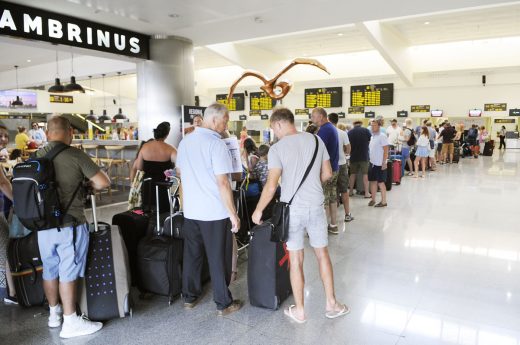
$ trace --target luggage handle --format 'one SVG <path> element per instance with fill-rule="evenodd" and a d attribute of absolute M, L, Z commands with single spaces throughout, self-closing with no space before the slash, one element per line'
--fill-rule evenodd
<path fill-rule="evenodd" d="M 156 184 L 156 223 L 156 227 L 157 235 L 159 235 L 161 234 L 160 227 L 160 214 L 159 195 L 159 186 L 160 185 Z"/>
<path fill-rule="evenodd" d="M 91 195 L 90 197 L 91 199 L 91 203 L 93 219 L 94 227 L 94 232 L 98 232 L 98 227 L 96 209 L 96 199 L 95 195 Z"/>

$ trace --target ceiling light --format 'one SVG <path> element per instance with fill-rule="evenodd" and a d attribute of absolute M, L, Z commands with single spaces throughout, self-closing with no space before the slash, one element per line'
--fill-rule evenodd
<path fill-rule="evenodd" d="M 27 59 L 26 62 L 30 63 L 31 61 L 31 59 Z"/>
<path fill-rule="evenodd" d="M 114 120 L 125 120 L 128 118 L 122 113 L 121 102 L 120 83 L 121 72 L 118 72 L 118 90 L 119 106 L 119 112 L 115 115 L 113 117 Z"/>
<path fill-rule="evenodd" d="M 14 107 L 19 106 L 23 106 L 23 103 L 20 98 L 18 94 L 18 67 L 19 66 L 15 65 L 16 81 L 16 91 L 17 95 L 16 96 L 16 100 L 11 103 L 12 106 Z"/>
<path fill-rule="evenodd" d="M 67 92 L 76 92 L 85 93 L 85 91 L 82 86 L 76 83 L 76 80 L 74 75 L 73 64 L 73 53 L 71 53 L 71 82 L 64 87 L 64 91 Z"/>
<path fill-rule="evenodd" d="M 58 51 L 56 51 L 56 73 L 55 84 L 48 89 L 48 92 L 53 93 L 63 93 L 64 91 L 64 87 L 60 82 L 59 74 L 58 57 Z"/>
<path fill-rule="evenodd" d="M 431 22 L 428 21 L 424 22 L 424 25 L 429 25 L 430 23 Z"/>
<path fill-rule="evenodd" d="M 92 109 L 92 97 L 91 93 L 89 94 L 90 100 L 90 109 L 91 107 L 90 113 L 85 119 L 91 122 L 97 122 L 97 117 L 98 116 L 94 115 L 94 111 Z M 89 87 L 91 91 L 92 89 L 92 76 L 89 76 Z"/>
<path fill-rule="evenodd" d="M 337 33 L 337 36 L 341 37 L 342 36 L 345 34 L 341 33 Z"/>
<path fill-rule="evenodd" d="M 110 122 L 111 120 L 111 119 L 107 114 L 106 107 L 106 103 L 105 84 L 105 74 L 102 74 L 103 86 L 103 98 L 104 104 L 103 115 L 98 118 L 99 122 L 102 123 L 106 121 Z"/>

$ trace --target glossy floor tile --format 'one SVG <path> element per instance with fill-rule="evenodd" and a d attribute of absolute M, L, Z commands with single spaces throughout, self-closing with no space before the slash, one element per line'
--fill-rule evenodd
<path fill-rule="evenodd" d="M 134 317 L 107 322 L 103 331 L 91 336 L 61 342 L 58 330 L 49 330 L 46 325 L 46 312 L 41 308 L 24 309 L 0 304 L 0 344 L 308 344 L 397 345 L 463 344 L 474 345 L 520 345 L 520 150 L 512 150 L 505 153 L 495 152 L 494 156 L 475 159 L 462 159 L 459 164 L 441 166 L 424 179 L 403 178 L 402 184 L 392 188 L 388 195 L 389 207 L 380 209 L 368 207 L 366 198 L 354 197 L 350 201 L 355 220 L 350 223 L 340 223 L 340 235 L 330 237 L 330 251 L 334 269 L 337 298 L 351 306 L 351 314 L 333 321 L 325 318 L 325 298 L 316 261 L 310 247 L 306 248 L 304 268 L 306 276 L 305 301 L 309 321 L 303 325 L 294 324 L 287 319 L 281 310 L 275 312 L 252 307 L 247 301 L 247 252 L 240 257 L 239 278 L 231 287 L 234 297 L 246 300 L 243 310 L 223 318 L 217 318 L 209 285 L 202 302 L 195 310 L 184 311 L 180 299 L 169 307 L 166 298 L 158 297 L 135 301 Z M 125 205 L 99 208 L 100 220 L 110 221 L 112 215 L 125 209 Z M 290 297 L 282 306 L 286 307 L 293 302 Z"/>

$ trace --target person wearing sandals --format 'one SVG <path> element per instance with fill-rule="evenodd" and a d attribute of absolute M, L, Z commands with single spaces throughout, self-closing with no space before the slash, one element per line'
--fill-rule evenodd
<path fill-rule="evenodd" d="M 412 177 L 419 178 L 419 164 L 423 165 L 422 166 L 422 174 L 420 177 L 424 178 L 426 173 L 426 167 L 430 151 L 429 131 L 427 127 L 423 126 L 421 130 L 421 134 L 418 139 L 417 143 L 416 158 L 414 162 L 415 168 L 415 175 Z"/>
<path fill-rule="evenodd" d="M 271 127 L 275 135 L 279 140 L 270 148 L 268 156 L 268 178 L 257 207 L 252 216 L 254 224 L 260 224 L 264 210 L 268 205 L 275 194 L 278 186 L 278 182 L 281 177 L 281 201 L 287 202 L 294 196 L 290 209 L 290 220 L 288 238 L 286 245 L 289 252 L 291 285 L 295 303 L 284 310 L 285 315 L 298 324 L 305 323 L 307 319 L 304 308 L 304 274 L 303 269 L 305 233 L 309 234 L 309 240 L 318 261 L 318 265 L 326 296 L 325 316 L 330 319 L 336 318 L 347 314 L 351 311 L 346 305 L 339 302 L 335 297 L 333 271 L 328 250 L 327 220 L 323 206 L 325 198 L 322 183 L 330 180 L 333 175 L 328 152 L 324 143 L 319 137 L 311 134 L 298 132 L 294 124 L 294 115 L 289 109 L 281 107 L 274 109 L 270 119 Z M 316 149 L 318 144 L 315 160 L 304 183 L 298 188 Z"/>
<path fill-rule="evenodd" d="M 381 133 L 380 129 L 383 120 L 379 118 L 372 122 L 372 136 L 369 147 L 370 164 L 369 169 L 368 177 L 370 184 L 371 200 L 367 206 L 383 207 L 387 207 L 386 193 L 386 187 L 385 183 L 387 179 L 387 163 L 389 152 L 389 147 L 387 135 Z M 376 198 L 378 185 L 381 191 L 381 202 L 376 203 Z"/>

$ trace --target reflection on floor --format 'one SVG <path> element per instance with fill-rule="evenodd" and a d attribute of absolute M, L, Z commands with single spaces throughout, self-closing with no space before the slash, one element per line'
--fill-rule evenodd
<path fill-rule="evenodd" d="M 494 156 L 475 159 L 463 159 L 457 164 L 443 166 L 423 179 L 404 178 L 402 185 L 393 187 L 389 195 L 387 208 L 369 208 L 365 199 L 355 196 L 351 202 L 354 219 L 338 236 L 330 236 L 330 250 L 333 261 L 338 299 L 351 305 L 352 313 L 344 318 L 329 320 L 324 317 L 324 294 L 312 252 L 307 249 L 305 266 L 306 278 L 306 304 L 309 321 L 304 325 L 293 324 L 279 311 L 273 312 L 246 305 L 241 311 L 224 318 L 216 317 L 210 287 L 201 304 L 192 311 L 184 311 L 180 301 L 169 307 L 166 298 L 156 297 L 145 301 L 137 300 L 133 318 L 110 321 L 100 333 L 79 339 L 67 340 L 67 344 L 366 344 L 384 345 L 463 344 L 484 345 L 520 344 L 520 234 L 518 201 L 520 193 L 520 151 L 511 150 L 501 155 L 497 150 Z M 0 310 L 0 337 L 2 344 L 39 344 L 60 343 L 57 330 L 47 329 L 45 311 L 39 308 L 25 309 L 1 305 Z M 232 287 L 234 297 L 247 300 L 246 267 L 242 261 L 239 279 Z M 110 220 L 112 214 L 124 209 L 125 205 L 100 209 L 100 220 Z"/>

